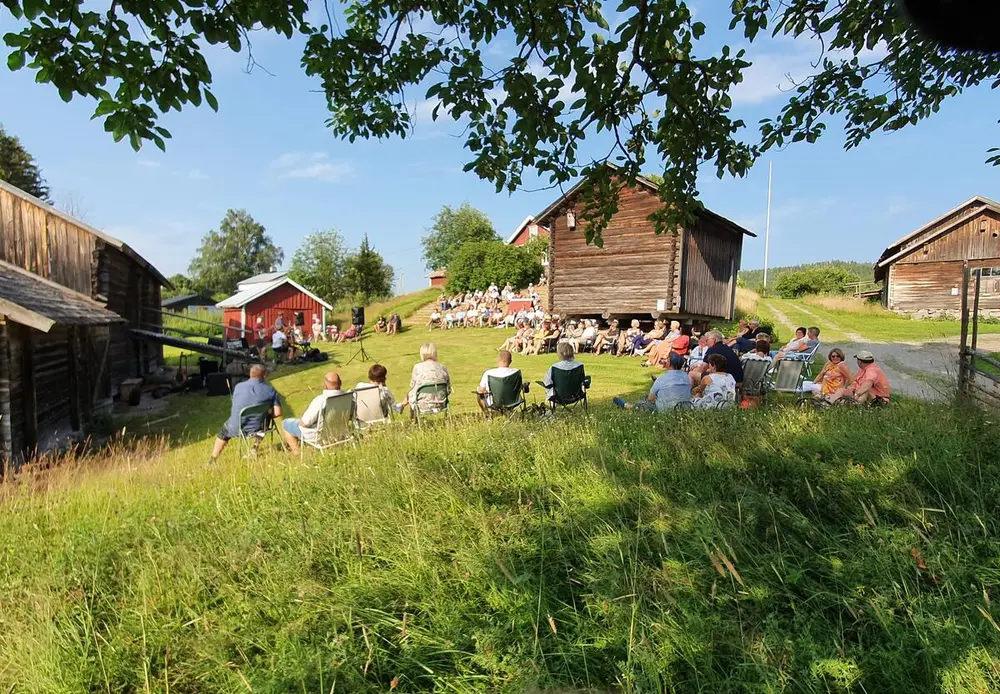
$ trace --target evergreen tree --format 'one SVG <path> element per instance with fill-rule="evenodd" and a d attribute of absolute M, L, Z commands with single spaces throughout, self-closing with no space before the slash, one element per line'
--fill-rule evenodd
<path fill-rule="evenodd" d="M 17 137 L 7 134 L 0 125 L 0 179 L 5 181 L 26 192 L 46 202 L 50 202 L 49 189 L 34 158 L 26 151 Z"/>
<path fill-rule="evenodd" d="M 368 306 L 373 300 L 391 297 L 394 275 L 394 269 L 384 261 L 383 257 L 371 247 L 366 233 L 358 250 L 346 258 L 344 266 L 344 280 L 348 293 L 354 294 L 362 305 Z"/>

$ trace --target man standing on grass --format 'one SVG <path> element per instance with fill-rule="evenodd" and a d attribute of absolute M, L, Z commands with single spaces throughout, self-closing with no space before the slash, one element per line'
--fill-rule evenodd
<path fill-rule="evenodd" d="M 281 416 L 282 410 L 279 396 L 275 389 L 266 382 L 267 371 L 263 365 L 255 364 L 250 369 L 249 380 L 238 384 L 233 388 L 230 417 L 222 427 L 217 437 L 211 457 L 210 462 L 214 462 L 225 448 L 230 439 L 242 435 L 248 436 L 265 432 L 271 420 Z M 243 409 L 267 404 L 272 407 L 266 414 L 241 418 L 240 414 Z"/>
<path fill-rule="evenodd" d="M 502 379 L 512 375 L 518 373 L 519 369 L 511 367 L 512 359 L 512 355 L 510 351 L 506 350 L 502 350 L 498 353 L 497 366 L 484 372 L 477 390 L 478 394 L 478 404 L 483 410 L 492 405 L 492 397 L 489 390 L 489 377 L 491 376 Z"/>
<path fill-rule="evenodd" d="M 331 397 L 343 394 L 341 378 L 336 372 L 329 372 L 324 375 L 323 392 L 315 397 L 300 418 L 288 418 L 283 421 L 282 434 L 292 453 L 297 455 L 300 451 L 300 441 L 314 442 L 318 440 L 322 424 L 323 411 L 327 400 Z"/>

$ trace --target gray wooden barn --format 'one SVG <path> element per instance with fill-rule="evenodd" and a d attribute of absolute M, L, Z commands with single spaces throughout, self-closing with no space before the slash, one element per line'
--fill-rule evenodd
<path fill-rule="evenodd" d="M 129 330 L 143 328 L 161 331 L 160 291 L 170 284 L 160 272 L 126 244 L 66 214 L 0 180 L 0 359 L 5 366 L 6 380 L 0 372 L 0 459 L 17 463 L 61 434 L 82 429 L 94 416 L 110 410 L 112 396 L 125 379 L 145 376 L 162 364 L 162 347 L 136 338 Z"/>

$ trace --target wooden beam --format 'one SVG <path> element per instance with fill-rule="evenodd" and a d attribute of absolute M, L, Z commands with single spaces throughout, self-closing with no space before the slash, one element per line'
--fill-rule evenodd
<path fill-rule="evenodd" d="M 21 325 L 22 343 L 22 400 L 24 408 L 24 446 L 28 453 L 28 457 L 34 456 L 38 445 L 37 396 L 31 328 Z"/>
<path fill-rule="evenodd" d="M 0 314 L 7 316 L 12 321 L 33 328 L 42 332 L 48 332 L 56 322 L 42 315 L 4 299 L 0 298 Z"/>
<path fill-rule="evenodd" d="M 78 432 L 82 427 L 82 416 L 80 402 L 80 376 L 78 368 L 78 360 L 79 350 L 77 344 L 79 337 L 80 329 L 75 326 L 69 326 L 67 333 L 68 338 L 67 343 L 69 369 L 68 378 L 68 383 L 70 402 L 70 419 L 73 430 Z"/>

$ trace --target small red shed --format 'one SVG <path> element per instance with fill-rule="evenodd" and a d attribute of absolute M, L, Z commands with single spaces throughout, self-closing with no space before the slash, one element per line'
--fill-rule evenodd
<path fill-rule="evenodd" d="M 237 339 L 245 336 L 250 340 L 258 317 L 262 318 L 262 324 L 269 329 L 273 326 L 279 314 L 283 314 L 286 326 L 302 325 L 307 334 L 311 329 L 313 315 L 320 317 L 325 332 L 326 327 L 325 310 L 332 310 L 332 306 L 282 273 L 265 273 L 240 282 L 237 293 L 217 304 L 218 308 L 223 310 L 227 339 Z"/>
<path fill-rule="evenodd" d="M 444 269 L 439 269 L 427 274 L 430 281 L 430 287 L 444 287 L 447 283 L 447 271 Z"/>

